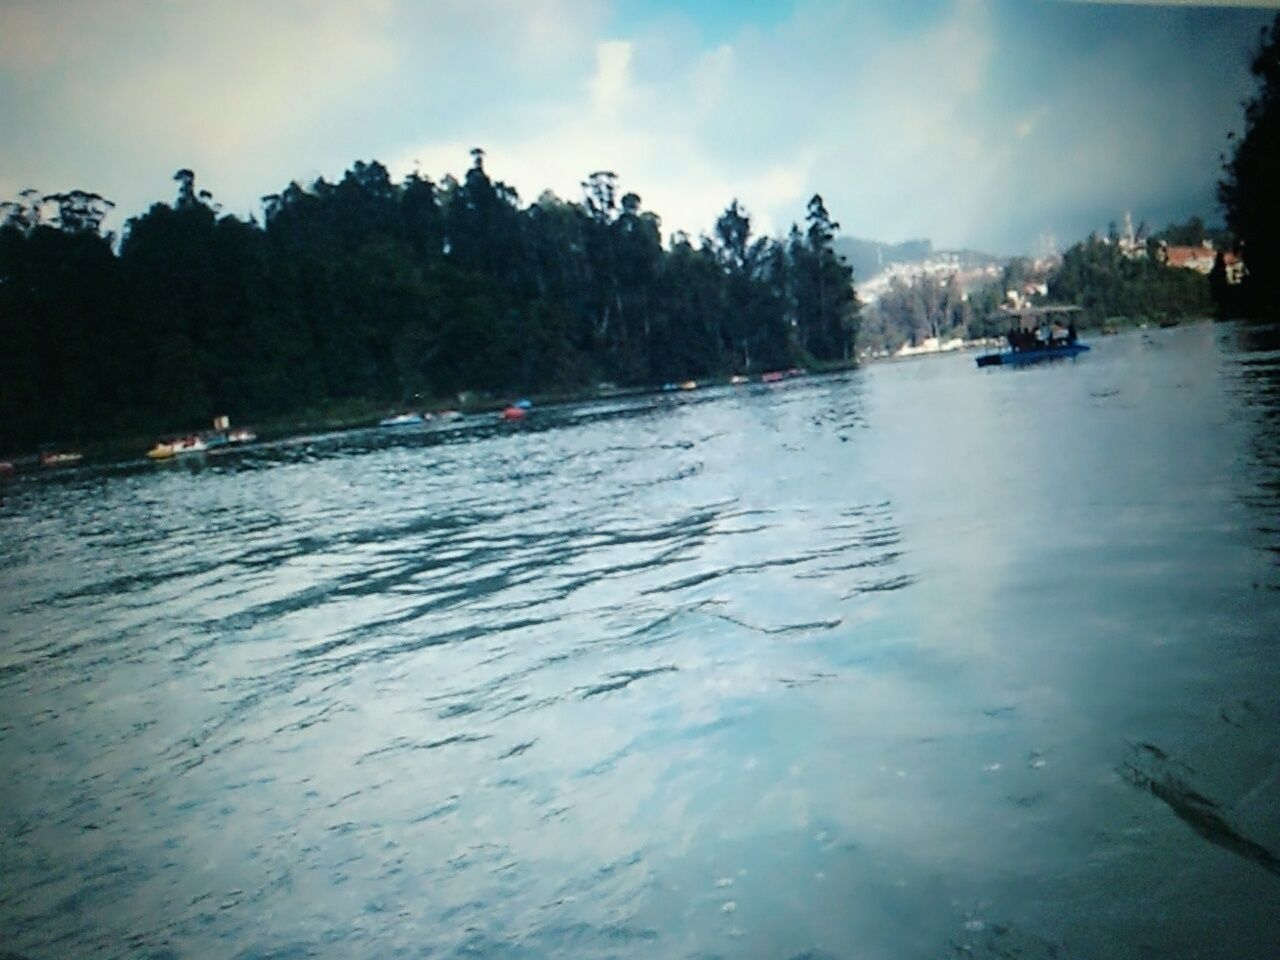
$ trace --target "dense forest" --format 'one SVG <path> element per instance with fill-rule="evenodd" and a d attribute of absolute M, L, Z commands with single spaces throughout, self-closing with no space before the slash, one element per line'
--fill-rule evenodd
<path fill-rule="evenodd" d="M 103 230 L 111 203 L 81 189 L 47 196 L 29 190 L 0 209 L 0 450 L 18 451 L 55 438 L 66 441 L 198 427 L 223 412 L 237 421 L 292 415 L 350 401 L 417 406 L 470 391 L 500 395 L 575 391 L 602 382 L 636 385 L 852 358 L 860 316 L 850 270 L 832 249 L 837 226 L 816 194 L 808 203 L 804 222 L 782 239 L 752 236 L 750 217 L 735 200 L 718 219 L 711 236 L 661 238 L 660 219 L 605 171 L 590 175 L 576 203 L 546 193 L 525 207 L 512 187 L 490 178 L 478 148 L 464 177 L 435 183 L 414 173 L 397 184 L 379 162 L 357 162 L 337 183 L 290 184 L 283 192 L 263 198 L 263 222 L 223 214 L 189 169 L 176 173 L 177 197 L 127 221 L 119 237 Z"/>

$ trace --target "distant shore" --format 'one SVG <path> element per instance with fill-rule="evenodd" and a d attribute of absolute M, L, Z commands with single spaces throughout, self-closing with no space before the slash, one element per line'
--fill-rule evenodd
<path fill-rule="evenodd" d="M 384 417 L 407 411 L 435 417 L 453 411 L 471 416 L 489 413 L 496 415 L 518 399 L 529 399 L 534 410 L 567 406 L 601 400 L 688 391 L 677 384 L 624 387 L 601 385 L 596 387 L 527 395 L 516 393 L 499 397 L 491 394 L 465 393 L 455 398 L 412 401 L 398 406 L 390 406 L 384 401 L 357 399 L 340 401 L 302 411 L 296 414 L 232 424 L 252 428 L 257 435 L 256 443 L 274 442 L 314 433 L 325 433 L 375 428 Z M 159 435 L 136 433 L 79 444 L 69 444 L 59 449 L 73 450 L 84 455 L 80 463 L 112 463 L 142 458 L 161 436 L 193 434 L 209 429 L 204 426 L 187 430 L 162 431 Z M 38 453 L 27 452 L 19 455 L 0 455 L 0 461 L 11 463 L 17 473 L 55 473 L 67 467 L 40 467 Z M 857 369 L 859 361 L 829 361 L 809 364 L 798 376 L 819 375 Z M 696 390 L 732 385 L 731 375 L 719 375 L 685 383 L 696 383 Z M 760 383 L 763 373 L 752 373 L 746 383 Z"/>

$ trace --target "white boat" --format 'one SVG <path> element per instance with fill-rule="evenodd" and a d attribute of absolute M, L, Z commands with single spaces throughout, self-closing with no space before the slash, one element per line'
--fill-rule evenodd
<path fill-rule="evenodd" d="M 200 436 L 193 435 L 159 442 L 146 454 L 152 460 L 165 460 L 179 455 L 205 452 L 210 448 Z"/>
<path fill-rule="evenodd" d="M 172 442 L 171 446 L 175 454 L 198 453 L 208 451 L 208 445 L 203 439 L 198 436 L 190 436 L 183 438 L 177 439 Z"/>
<path fill-rule="evenodd" d="M 423 417 L 416 413 L 408 412 L 385 418 L 379 422 L 379 426 L 384 427 L 394 427 L 421 424 L 423 421 Z"/>

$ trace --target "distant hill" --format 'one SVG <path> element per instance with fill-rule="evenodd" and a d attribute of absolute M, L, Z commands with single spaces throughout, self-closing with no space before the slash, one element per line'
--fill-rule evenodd
<path fill-rule="evenodd" d="M 933 261 L 944 261 L 952 263 L 962 270 L 971 270 L 993 264 L 1003 265 L 1008 258 L 968 249 L 952 250 L 935 250 L 930 239 L 914 239 L 894 244 L 860 238 L 841 236 L 834 239 L 833 248 L 854 270 L 855 281 L 860 285 L 888 271 L 895 265 L 922 264 Z"/>
<path fill-rule="evenodd" d="M 854 270 L 855 280 L 861 282 L 879 274 L 892 263 L 910 263 L 923 262 L 933 254 L 932 242 L 928 239 L 915 239 L 896 244 L 889 244 L 866 239 L 842 236 L 834 239 L 833 248 Z"/>

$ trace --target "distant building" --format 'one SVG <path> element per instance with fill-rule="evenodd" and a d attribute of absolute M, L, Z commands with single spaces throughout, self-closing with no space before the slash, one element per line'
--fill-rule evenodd
<path fill-rule="evenodd" d="M 1243 260 L 1235 253 L 1231 251 L 1224 251 L 1223 258 L 1226 282 L 1230 285 L 1238 285 L 1243 281 L 1245 270 Z"/>
<path fill-rule="evenodd" d="M 1027 280 L 1018 288 L 1010 288 L 1005 291 L 1005 305 L 1016 309 L 1031 305 L 1036 297 L 1045 297 L 1048 293 L 1047 282 L 1042 280 Z"/>
<path fill-rule="evenodd" d="M 952 351 L 962 349 L 965 345 L 965 341 L 959 337 L 955 337 L 943 340 L 936 336 L 931 336 L 922 339 L 921 343 L 917 346 L 908 342 L 902 345 L 893 356 L 900 358 Z"/>
<path fill-rule="evenodd" d="M 1192 270 L 1207 275 L 1212 271 L 1216 257 L 1216 250 L 1208 240 L 1202 244 L 1194 246 L 1175 246 L 1161 242 L 1157 252 L 1157 259 L 1168 266 Z"/>
<path fill-rule="evenodd" d="M 1124 228 L 1117 241 L 1117 245 L 1122 255 L 1129 259 L 1138 259 L 1145 258 L 1147 254 L 1143 228 L 1135 231 L 1133 224 L 1131 213 L 1127 210 L 1124 215 Z"/>

